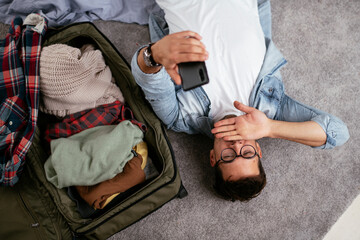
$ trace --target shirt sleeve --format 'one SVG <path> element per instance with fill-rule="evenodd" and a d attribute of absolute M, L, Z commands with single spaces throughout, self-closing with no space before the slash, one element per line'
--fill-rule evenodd
<path fill-rule="evenodd" d="M 159 72 L 152 74 L 147 74 L 142 71 L 138 65 L 137 60 L 139 49 L 135 54 L 131 62 L 132 72 L 137 83 L 142 89 L 148 102 L 150 103 L 153 109 L 156 114 L 168 128 L 178 132 L 184 132 L 190 134 L 195 134 L 200 132 L 203 127 L 201 117 L 207 115 L 205 111 L 208 107 L 209 103 L 207 98 L 201 87 L 184 92 L 180 86 L 176 86 L 167 72 L 163 67 Z"/>
<path fill-rule="evenodd" d="M 275 119 L 278 120 L 292 122 L 296 122 L 313 121 L 319 124 L 322 128 L 326 134 L 327 138 L 326 142 L 324 145 L 317 147 L 312 148 L 327 149 L 331 149 L 337 146 L 343 145 L 349 138 L 349 132 L 347 127 L 345 123 L 337 117 L 325 112 L 319 110 L 301 103 L 293 99 L 286 95 L 284 95 L 279 109 L 276 115 Z"/>
<path fill-rule="evenodd" d="M 137 61 L 138 55 L 143 45 L 134 55 L 131 63 L 132 71 L 133 75 L 137 83 L 142 89 L 145 95 L 145 97 L 151 105 L 157 116 L 163 121 L 165 125 L 170 126 L 175 122 L 178 117 L 179 111 L 178 101 L 177 100 L 175 90 L 175 86 L 170 77 L 163 66 L 160 71 L 156 73 L 152 74 L 148 74 L 143 72 L 138 65 Z"/>

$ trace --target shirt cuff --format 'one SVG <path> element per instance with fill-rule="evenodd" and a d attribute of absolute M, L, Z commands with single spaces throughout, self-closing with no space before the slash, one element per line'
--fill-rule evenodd
<path fill-rule="evenodd" d="M 323 145 L 318 147 L 314 147 L 312 148 L 325 149 L 331 149 L 337 146 L 341 146 L 342 145 L 349 139 L 349 132 L 347 127 L 345 123 L 338 118 L 334 116 L 330 115 L 319 115 L 312 119 L 311 120 L 316 122 L 322 127 L 326 134 L 327 138 L 326 143 Z"/>

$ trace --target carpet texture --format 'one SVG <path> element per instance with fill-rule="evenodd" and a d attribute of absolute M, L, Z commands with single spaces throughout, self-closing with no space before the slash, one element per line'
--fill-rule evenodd
<path fill-rule="evenodd" d="M 263 154 L 263 165 L 267 174 L 268 183 L 261 195 L 247 203 L 225 201 L 217 197 L 212 189 L 213 173 L 209 163 L 209 151 L 212 147 L 212 142 L 204 136 L 197 135 L 189 136 L 185 134 L 168 131 L 183 182 L 189 194 L 186 198 L 173 200 L 145 218 L 109 238 L 113 240 L 197 239 L 321 239 L 360 192 L 360 183 L 359 144 L 360 128 L 358 123 L 360 99 L 358 95 L 360 90 L 360 0 L 319 0 L 289 1 L 272 0 L 273 26 L 273 40 L 288 61 L 282 72 L 284 84 L 288 95 L 304 103 L 328 112 L 341 118 L 348 126 L 351 138 L 345 145 L 332 150 L 319 150 L 283 140 L 265 139 L 259 140 Z M 96 25 L 114 44 L 129 62 L 138 46 L 149 42 L 148 30 L 147 26 L 114 22 L 96 21 Z M 0 24 L 1 36 L 5 36 L 8 26 Z"/>

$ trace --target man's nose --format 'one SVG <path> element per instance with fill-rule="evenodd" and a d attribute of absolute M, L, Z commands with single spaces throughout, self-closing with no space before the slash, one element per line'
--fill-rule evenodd
<path fill-rule="evenodd" d="M 238 141 L 233 141 L 232 146 L 236 152 L 238 155 L 241 149 L 244 144 L 244 140 L 236 140 Z"/>

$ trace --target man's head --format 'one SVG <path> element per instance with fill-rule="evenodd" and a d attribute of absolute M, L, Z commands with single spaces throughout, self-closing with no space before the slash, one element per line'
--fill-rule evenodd
<path fill-rule="evenodd" d="M 215 183 L 214 187 L 218 194 L 219 194 L 226 199 L 234 200 L 247 201 L 257 196 L 266 185 L 266 176 L 260 160 L 262 153 L 259 144 L 255 141 L 242 140 L 240 141 L 226 141 L 215 137 L 214 143 L 214 147 L 210 152 L 210 165 L 215 168 Z"/>

